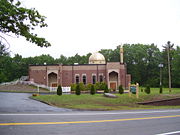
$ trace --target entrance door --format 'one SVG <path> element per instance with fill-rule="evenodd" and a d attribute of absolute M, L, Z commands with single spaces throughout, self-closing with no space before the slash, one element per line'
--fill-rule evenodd
<path fill-rule="evenodd" d="M 110 85 L 110 89 L 115 90 L 116 90 L 116 83 L 115 82 L 111 82 Z"/>

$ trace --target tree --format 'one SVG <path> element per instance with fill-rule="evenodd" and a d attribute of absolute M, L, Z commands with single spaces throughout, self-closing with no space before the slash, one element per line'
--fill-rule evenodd
<path fill-rule="evenodd" d="M 75 90 L 76 95 L 80 95 L 81 94 L 80 85 L 78 83 L 76 86 L 76 92 Z"/>
<path fill-rule="evenodd" d="M 123 94 L 124 92 L 124 90 L 121 84 L 119 87 L 119 94 Z"/>
<path fill-rule="evenodd" d="M 108 85 L 106 84 L 105 86 L 104 93 L 109 93 Z"/>
<path fill-rule="evenodd" d="M 60 84 L 57 89 L 57 95 L 60 95 L 58 96 L 62 95 L 62 88 Z"/>
<path fill-rule="evenodd" d="M 90 94 L 93 95 L 96 93 L 95 86 L 93 85 L 91 85 L 91 89 Z"/>
<path fill-rule="evenodd" d="M 35 35 L 32 31 L 36 28 L 34 27 L 41 27 L 39 28 L 46 27 L 47 27 L 47 24 L 45 22 L 45 17 L 41 15 L 40 14 L 36 9 L 28 9 L 21 6 L 21 2 L 18 0 L 17 1 L 13 0 L 0 0 L 0 32 L 4 34 L 14 33 L 16 36 L 21 36 L 25 37 L 27 41 L 34 43 L 38 46 L 43 47 L 47 47 L 51 45 L 49 42 L 45 40 L 45 38 L 38 37 L 36 33 Z M 0 35 L 0 37 L 4 37 Z"/>

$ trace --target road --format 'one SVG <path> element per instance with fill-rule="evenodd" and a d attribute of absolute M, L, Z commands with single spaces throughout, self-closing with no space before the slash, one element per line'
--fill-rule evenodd
<path fill-rule="evenodd" d="M 52 111 L 54 109 L 50 109 L 51 111 L 42 110 L 37 112 L 33 111 L 25 110 L 23 112 L 11 111 L 13 112 L 8 112 L 10 110 L 10 104 L 7 112 L 5 110 L 5 105 L 3 105 L 4 112 L 0 112 L 0 135 L 112 135 L 167 135 L 165 133 L 176 135 L 180 134 L 180 109 L 164 110 L 150 110 L 128 111 L 76 111 L 72 110 Z M 36 102 L 35 100 L 36 107 L 38 107 Z M 1 96 L 0 101 L 2 101 Z M 15 109 L 15 106 L 12 108 Z M 0 107 L 1 108 L 2 103 Z"/>

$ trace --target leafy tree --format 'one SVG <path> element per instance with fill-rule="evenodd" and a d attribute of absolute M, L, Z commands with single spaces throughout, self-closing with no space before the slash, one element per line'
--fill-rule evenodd
<path fill-rule="evenodd" d="M 39 28 L 46 27 L 47 27 L 47 24 L 45 22 L 45 17 L 40 14 L 36 9 L 28 9 L 21 6 L 21 2 L 18 0 L 0 0 L 0 32 L 4 34 L 12 33 L 16 35 L 17 36 L 21 36 L 25 37 L 27 41 L 34 43 L 38 46 L 43 47 L 47 47 L 51 45 L 48 41 L 45 40 L 45 38 L 38 37 L 36 33 L 35 35 L 32 31 L 37 27 L 41 27 Z M 1 35 L 0 37 L 2 37 Z"/>
<path fill-rule="evenodd" d="M 174 52 L 172 58 L 172 63 L 171 61 L 172 65 L 172 86 L 175 87 L 180 88 L 180 67 L 179 69 L 180 65 L 180 48 L 178 45 L 175 50 L 174 48 Z"/>
<path fill-rule="evenodd" d="M 58 96 L 62 95 L 62 88 L 60 84 L 57 89 L 57 95 L 60 95 Z"/>

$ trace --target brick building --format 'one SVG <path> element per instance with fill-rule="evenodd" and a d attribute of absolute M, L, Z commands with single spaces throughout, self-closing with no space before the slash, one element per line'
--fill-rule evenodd
<path fill-rule="evenodd" d="M 46 85 L 50 87 L 56 87 L 60 85 L 64 87 L 69 86 L 73 83 L 77 83 L 81 82 L 85 84 L 85 85 L 89 83 L 95 84 L 97 82 L 105 82 L 108 84 L 108 88 L 115 89 L 117 89 L 119 85 L 121 85 L 125 88 L 127 88 L 131 80 L 131 75 L 127 74 L 127 70 L 125 65 L 123 61 L 123 48 L 120 48 L 120 62 L 107 62 L 107 64 L 103 55 L 97 52 L 93 54 L 89 57 L 89 64 L 85 64 L 81 65 L 80 64 L 68 65 L 63 65 L 59 64 L 53 65 L 30 65 L 29 68 L 29 78 L 30 80 L 36 82 L 34 83 L 42 84 Z"/>

